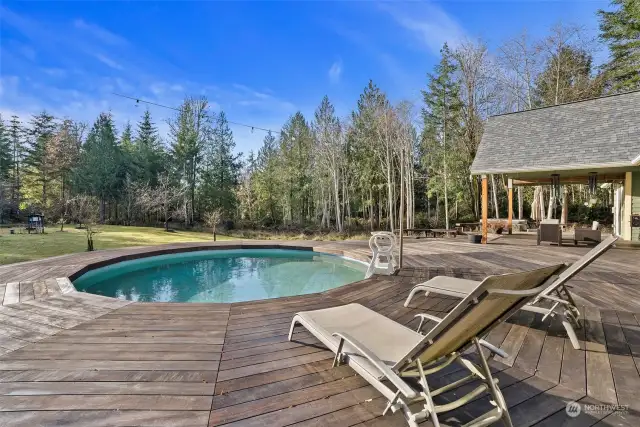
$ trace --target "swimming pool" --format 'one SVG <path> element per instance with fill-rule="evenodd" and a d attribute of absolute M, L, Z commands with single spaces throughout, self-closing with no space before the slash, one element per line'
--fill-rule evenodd
<path fill-rule="evenodd" d="M 367 264 L 339 256 L 303 250 L 269 249 L 234 249 L 230 250 L 211 250 L 155 256 L 120 262 L 85 273 L 72 282 L 77 290 L 126 300 L 152 302 L 209 302 L 228 303 L 306 294 L 320 292 L 364 279 Z"/>

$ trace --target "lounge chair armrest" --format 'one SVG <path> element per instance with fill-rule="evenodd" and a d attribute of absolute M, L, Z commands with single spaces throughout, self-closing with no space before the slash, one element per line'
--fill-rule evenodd
<path fill-rule="evenodd" d="M 486 341 L 481 339 L 480 341 L 479 339 L 479 344 L 486 348 L 492 353 L 496 354 L 503 358 L 507 358 L 508 357 L 508 353 L 501 349 Z"/>
<path fill-rule="evenodd" d="M 420 318 L 420 321 L 418 326 L 416 330 L 417 332 L 422 333 L 422 328 L 425 323 L 426 320 L 431 320 L 439 324 L 442 320 L 442 318 L 428 314 L 424 313 L 420 313 L 416 315 L 415 314 L 414 318 Z"/>
<path fill-rule="evenodd" d="M 346 342 L 362 356 L 366 358 L 407 398 L 412 399 L 419 395 L 410 387 L 395 373 L 364 345 L 346 333 L 335 332 L 331 335 L 337 337 L 342 341 Z M 341 349 L 343 345 L 339 345 L 338 349 Z"/>
<path fill-rule="evenodd" d="M 417 314 L 413 317 L 418 317 L 422 319 L 426 319 L 434 321 L 438 323 L 440 323 L 442 320 L 443 319 L 436 316 L 424 313 L 420 313 L 418 314 Z"/>

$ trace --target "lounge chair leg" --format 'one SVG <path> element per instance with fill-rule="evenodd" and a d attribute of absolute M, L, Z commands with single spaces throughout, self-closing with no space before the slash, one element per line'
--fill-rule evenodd
<path fill-rule="evenodd" d="M 434 426 L 435 427 L 440 427 L 440 425 L 437 414 L 435 410 L 435 404 L 433 401 L 432 397 L 426 378 L 422 364 L 419 358 L 416 363 L 420 377 L 419 381 L 424 389 L 422 394 L 425 398 L 425 403 L 428 411 L 431 416 L 431 420 Z"/>
<path fill-rule="evenodd" d="M 574 348 L 574 349 L 579 350 L 580 348 L 580 344 L 574 329 L 570 321 L 566 318 L 562 319 L 562 323 L 565 329 Z"/>
<path fill-rule="evenodd" d="M 480 358 L 485 377 L 486 383 L 489 387 L 491 394 L 495 400 L 496 405 L 501 409 L 502 413 L 501 419 L 503 419 L 507 427 L 513 427 L 513 425 L 509 414 L 507 405 L 501 392 L 494 381 L 486 359 L 482 350 L 481 344 L 476 336 L 473 340 Z"/>
<path fill-rule="evenodd" d="M 297 316 L 294 316 L 294 318 L 292 320 L 288 337 L 288 340 L 291 341 L 292 339 L 292 334 L 293 336 L 295 326 L 299 323 L 297 319 Z"/>

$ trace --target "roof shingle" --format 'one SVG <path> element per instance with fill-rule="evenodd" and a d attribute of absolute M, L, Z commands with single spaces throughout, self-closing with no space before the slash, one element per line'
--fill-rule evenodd
<path fill-rule="evenodd" d="M 561 105 L 490 117 L 486 124 L 484 133 L 471 169 L 472 174 L 506 173 L 632 166 L 632 161 L 640 156 L 640 91 L 632 92 Z"/>

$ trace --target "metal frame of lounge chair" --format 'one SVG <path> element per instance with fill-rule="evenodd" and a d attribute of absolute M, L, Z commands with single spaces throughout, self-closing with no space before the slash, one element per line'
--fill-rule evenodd
<path fill-rule="evenodd" d="M 594 261 L 612 246 L 619 237 L 613 234 L 604 240 L 568 268 L 529 304 L 522 309 L 532 312 L 543 314 L 543 321 L 550 317 L 559 316 L 572 344 L 575 349 L 580 349 L 580 344 L 575 331 L 581 327 L 579 320 L 580 313 L 566 285 L 568 281 Z M 479 282 L 470 280 L 441 276 L 437 276 L 423 283 L 414 286 L 410 292 L 404 304 L 406 308 L 418 292 L 424 292 L 427 297 L 430 292 L 464 298 L 477 286 Z M 550 307 L 540 306 L 542 302 L 550 304 Z"/>
<path fill-rule="evenodd" d="M 372 251 L 372 258 L 364 278 L 368 278 L 381 271 L 388 275 L 392 275 L 399 266 L 394 253 L 397 247 L 397 242 L 395 234 L 391 232 L 381 231 L 373 233 L 369 240 L 369 245 Z M 385 257 L 386 263 L 380 261 L 380 257 Z"/>
<path fill-rule="evenodd" d="M 291 341 L 296 325 L 302 325 L 335 353 L 334 366 L 345 362 L 389 400 L 383 413 L 402 411 L 410 427 L 417 427 L 419 422 L 430 418 L 435 427 L 440 427 L 438 414 L 460 408 L 486 391 L 490 393 L 494 408 L 471 421 L 466 427 L 487 426 L 501 420 L 512 427 L 507 405 L 495 379 L 492 375 L 482 347 L 489 348 L 492 352 L 504 355 L 504 352 L 479 339 L 542 291 L 547 285 L 549 278 L 566 266 L 562 264 L 519 273 L 487 277 L 443 319 L 430 316 L 438 324 L 424 335 L 418 333 L 359 304 L 354 304 L 298 313 L 293 317 L 289 335 Z M 471 373 L 464 378 L 432 390 L 427 377 L 456 362 L 460 364 Z M 474 380 L 480 380 L 481 384 L 464 396 L 443 405 L 436 405 L 433 398 Z M 466 358 L 465 351 L 473 346 L 478 350 L 479 365 Z"/>

